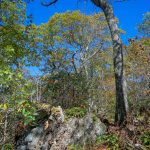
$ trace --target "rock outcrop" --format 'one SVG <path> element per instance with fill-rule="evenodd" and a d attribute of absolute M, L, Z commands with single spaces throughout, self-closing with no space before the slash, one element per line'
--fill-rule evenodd
<path fill-rule="evenodd" d="M 56 107 L 52 109 L 52 112 L 48 120 L 45 121 L 45 123 L 39 125 L 26 133 L 16 141 L 16 150 L 66 150 L 69 144 L 82 144 L 86 143 L 87 140 L 93 141 L 95 140 L 97 136 L 104 134 L 106 129 L 105 125 L 97 118 L 95 119 L 91 114 L 87 114 L 85 117 L 81 118 L 72 118 L 65 120 L 64 118 L 64 114 L 61 108 L 62 107 Z"/>

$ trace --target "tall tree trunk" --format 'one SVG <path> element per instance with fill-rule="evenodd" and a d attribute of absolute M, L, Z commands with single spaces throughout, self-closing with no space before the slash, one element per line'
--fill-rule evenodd
<path fill-rule="evenodd" d="M 123 65 L 123 59 L 122 44 L 119 33 L 119 31 L 114 15 L 112 6 L 106 1 L 108 0 L 91 0 L 94 4 L 102 9 L 104 13 L 110 30 L 113 43 L 113 56 L 115 77 L 116 89 L 116 107 L 115 118 L 115 122 L 119 124 L 120 125 L 125 121 L 127 109 L 127 103 L 126 105 L 127 100 L 126 99 L 126 95 L 124 86 L 124 82 Z"/>
<path fill-rule="evenodd" d="M 126 96 L 125 84 L 126 82 L 124 78 L 123 67 L 123 57 L 122 48 L 122 44 L 119 33 L 119 30 L 116 22 L 115 19 L 112 6 L 111 6 L 107 0 L 91 0 L 94 4 L 102 9 L 104 13 L 110 30 L 113 43 L 114 59 L 113 57 L 114 63 L 115 80 L 116 84 L 116 109 L 115 118 L 115 122 L 120 124 L 121 125 L 124 121 L 126 117 L 127 109 L 128 111 L 128 106 Z M 49 6 L 57 2 L 59 0 L 52 0 L 52 1 L 46 4 L 42 3 L 42 5 L 47 6 Z"/>

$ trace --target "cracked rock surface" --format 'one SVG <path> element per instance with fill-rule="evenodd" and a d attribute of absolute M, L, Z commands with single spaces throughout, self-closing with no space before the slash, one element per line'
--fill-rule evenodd
<path fill-rule="evenodd" d="M 64 114 L 61 108 L 59 106 L 59 111 L 55 111 L 57 112 L 51 114 L 48 120 L 44 123 L 39 125 L 26 133 L 16 141 L 16 150 L 66 150 L 68 145 L 71 144 L 83 144 L 88 140 L 93 141 L 97 138 L 96 137 L 105 133 L 106 129 L 105 125 L 98 119 L 94 120 L 91 114 L 87 114 L 85 117 L 81 118 L 71 118 L 66 121 L 64 121 Z"/>

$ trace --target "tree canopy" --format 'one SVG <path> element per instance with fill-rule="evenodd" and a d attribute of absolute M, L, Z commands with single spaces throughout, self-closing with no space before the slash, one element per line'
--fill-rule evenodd
<path fill-rule="evenodd" d="M 149 87 L 149 64 L 150 58 L 149 54 L 150 48 L 150 12 L 145 14 L 141 23 L 137 26 L 138 32 L 137 37 L 128 39 L 129 43 L 125 45 L 121 41 L 120 34 L 125 33 L 117 27 L 118 19 L 114 17 L 112 8 L 108 1 L 98 0 L 93 1 L 98 7 L 102 6 L 103 12 L 90 15 L 83 14 L 79 11 L 67 11 L 63 13 L 56 13 L 45 23 L 38 25 L 34 24 L 32 17 L 26 15 L 26 2 L 19 0 L 14 1 L 8 0 L 2 0 L 0 8 L 1 13 L 0 28 L 0 121 L 0 148 L 5 149 L 14 149 L 15 141 L 32 128 L 39 125 L 43 125 L 43 123 L 53 111 L 57 111 L 57 107 L 63 109 L 66 115 L 65 122 L 72 118 L 80 119 L 85 117 L 87 113 L 91 115 L 94 123 L 98 119 L 106 125 L 108 129 L 108 134 L 96 138 L 96 149 L 100 145 L 115 149 L 120 148 L 136 147 L 136 143 L 140 143 L 145 148 L 149 148 L 149 96 L 150 92 Z M 125 91 L 128 95 L 129 109 L 127 113 L 125 106 Z M 33 75 L 33 68 L 37 68 L 41 74 Z M 127 89 L 124 89 L 124 77 L 126 77 Z M 115 119 L 115 115 L 118 124 L 114 125 Z M 107 12 L 105 6 L 110 7 Z M 56 0 L 49 4 L 50 5 L 58 1 Z M 101 5 L 97 4 L 101 1 Z M 117 125 L 121 125 L 120 129 Z"/>

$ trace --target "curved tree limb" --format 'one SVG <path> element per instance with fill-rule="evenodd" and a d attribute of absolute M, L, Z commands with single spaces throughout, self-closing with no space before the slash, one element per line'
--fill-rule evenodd
<path fill-rule="evenodd" d="M 57 2 L 59 1 L 57 0 L 53 0 L 48 3 L 41 2 L 42 5 L 45 6 L 49 6 L 56 3 Z"/>

